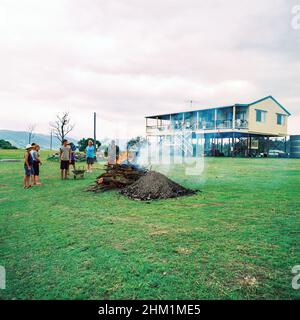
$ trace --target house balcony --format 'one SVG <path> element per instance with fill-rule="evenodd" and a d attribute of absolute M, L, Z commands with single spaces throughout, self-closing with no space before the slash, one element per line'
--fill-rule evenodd
<path fill-rule="evenodd" d="M 224 130 L 224 132 L 232 130 L 248 129 L 248 108 L 244 107 L 223 107 L 216 109 L 202 110 L 191 112 L 184 112 L 176 114 L 159 116 L 146 119 L 146 132 L 150 135 L 164 135 L 173 134 L 177 131 L 219 131 Z"/>
<path fill-rule="evenodd" d="M 172 134 L 177 131 L 197 131 L 201 130 L 206 131 L 210 130 L 211 131 L 215 130 L 219 131 L 221 130 L 248 129 L 248 121 L 243 119 L 237 119 L 234 123 L 232 120 L 221 120 L 204 122 L 200 122 L 198 126 L 196 124 L 188 124 L 180 123 L 164 125 L 157 125 L 147 126 L 146 129 L 147 134 L 151 135 L 152 134 L 163 135 Z M 233 122 L 235 125 L 233 127 Z"/>

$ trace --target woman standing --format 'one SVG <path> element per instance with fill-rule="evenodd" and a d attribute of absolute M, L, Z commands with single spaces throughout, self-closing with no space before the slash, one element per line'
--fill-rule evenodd
<path fill-rule="evenodd" d="M 88 140 L 88 144 L 85 150 L 86 154 L 87 169 L 86 172 L 92 173 L 92 167 L 94 163 L 95 153 L 95 148 L 92 140 Z"/>
<path fill-rule="evenodd" d="M 33 148 L 30 143 L 26 146 L 26 150 L 24 156 L 24 169 L 25 173 L 24 178 L 24 188 L 27 189 L 31 187 L 30 181 L 30 177 L 34 174 L 33 169 L 33 160 L 30 152 Z"/>
<path fill-rule="evenodd" d="M 40 151 L 40 146 L 36 144 L 33 147 L 32 151 L 31 149 L 31 154 L 33 161 L 33 167 L 34 177 L 33 184 L 36 185 L 42 185 L 39 181 L 39 168 L 42 163 L 40 158 L 39 149 Z"/>

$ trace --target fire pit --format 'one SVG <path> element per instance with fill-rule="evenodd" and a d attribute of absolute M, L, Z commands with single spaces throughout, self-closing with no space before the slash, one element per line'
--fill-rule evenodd
<path fill-rule="evenodd" d="M 115 189 L 120 190 L 119 192 L 129 198 L 136 200 L 145 200 L 145 201 L 157 199 L 175 198 L 176 197 L 195 194 L 197 191 L 185 188 L 171 180 L 159 172 L 151 171 L 128 163 L 124 164 L 106 165 L 106 171 L 97 178 L 95 184 L 87 188 L 86 191 L 101 192 Z"/>
<path fill-rule="evenodd" d="M 131 184 L 136 181 L 147 172 L 147 170 L 131 164 L 113 164 L 111 165 L 106 165 L 105 172 L 96 178 L 96 183 L 93 185 L 87 188 L 87 191 L 99 192 L 114 189 L 120 189 L 125 187 Z"/>

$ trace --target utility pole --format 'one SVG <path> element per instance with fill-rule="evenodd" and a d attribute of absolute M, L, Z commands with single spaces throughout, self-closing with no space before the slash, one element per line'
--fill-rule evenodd
<path fill-rule="evenodd" d="M 96 140 L 97 142 L 96 137 L 96 112 L 94 112 L 94 146 L 96 150 Z"/>

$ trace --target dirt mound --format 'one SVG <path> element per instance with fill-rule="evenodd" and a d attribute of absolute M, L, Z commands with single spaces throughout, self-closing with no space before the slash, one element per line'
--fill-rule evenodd
<path fill-rule="evenodd" d="M 149 171 L 144 175 L 132 184 L 120 190 L 120 193 L 132 199 L 139 200 L 165 199 L 169 198 L 173 198 L 186 195 L 191 195 L 196 193 L 196 191 L 185 188 L 164 176 L 164 175 L 154 171 Z"/>

